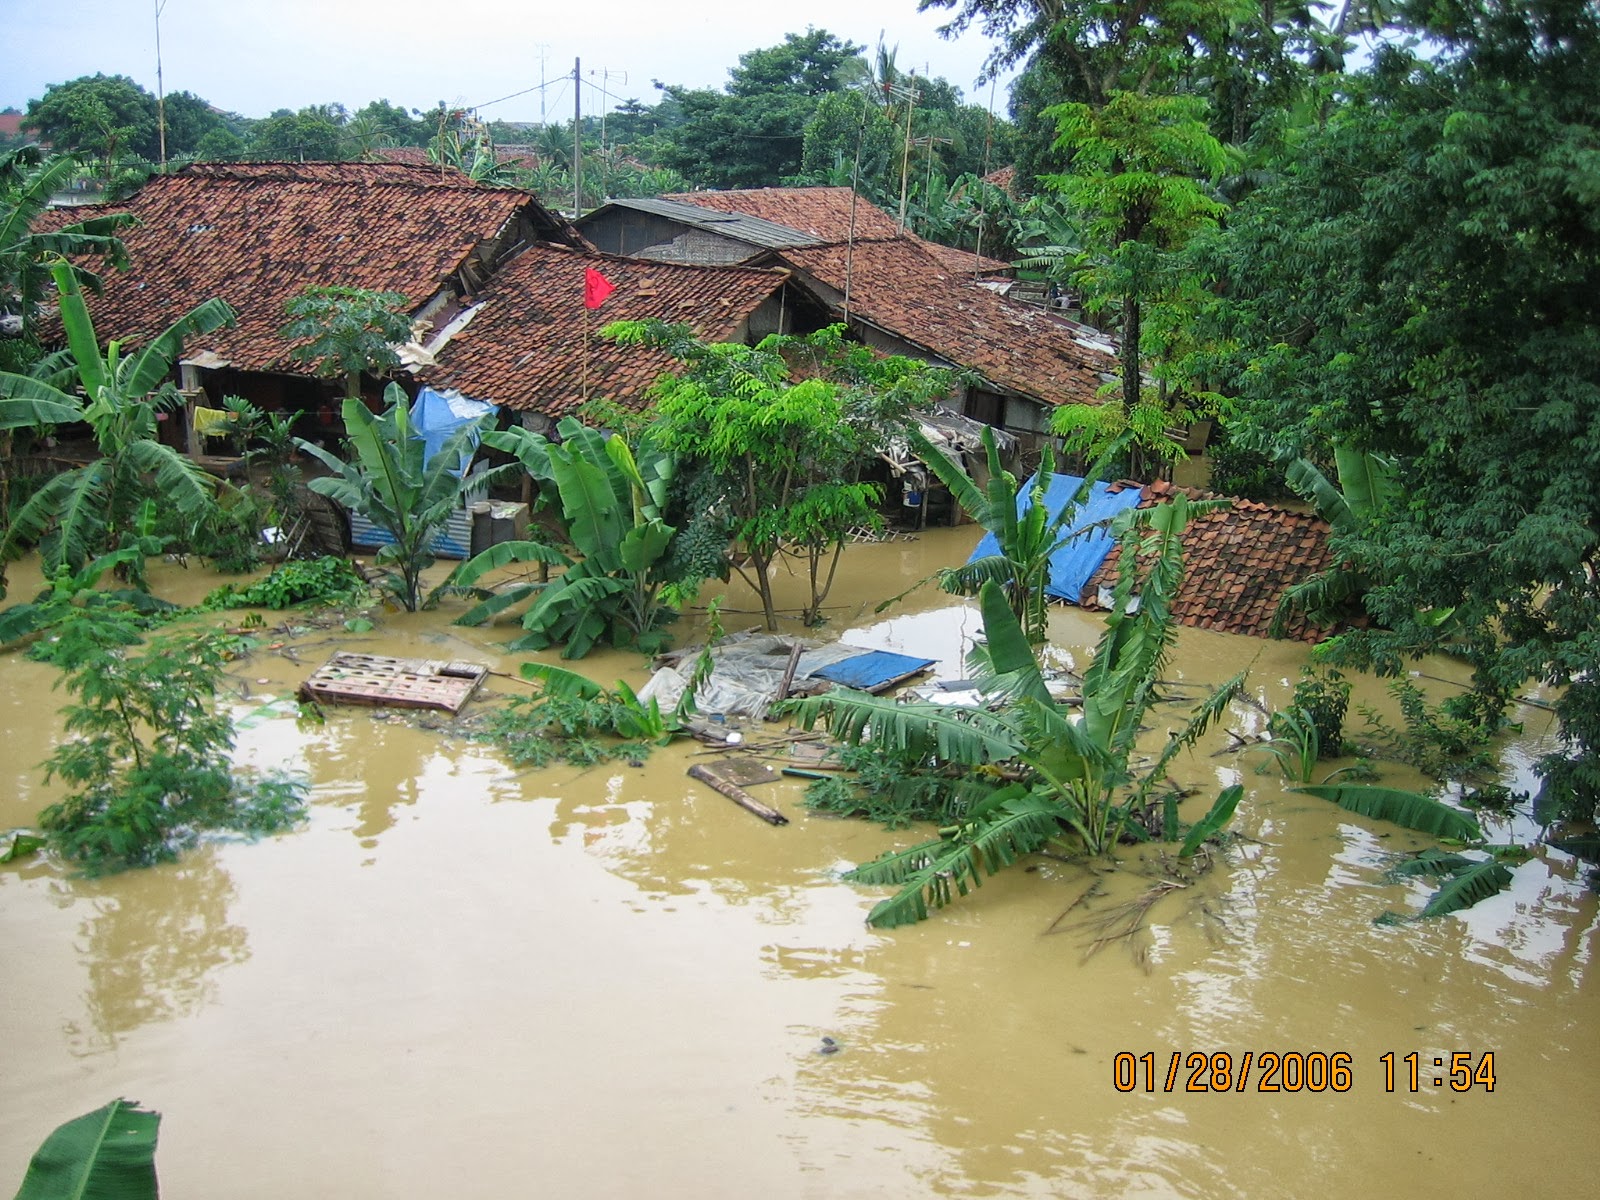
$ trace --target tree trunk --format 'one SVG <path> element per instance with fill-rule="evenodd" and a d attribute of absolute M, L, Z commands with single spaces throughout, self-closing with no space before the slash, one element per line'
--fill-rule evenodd
<path fill-rule="evenodd" d="M 1140 301 L 1132 295 L 1124 295 L 1123 300 L 1123 325 L 1120 351 L 1122 382 L 1122 401 L 1125 414 L 1131 415 L 1139 403 L 1141 395 L 1140 351 L 1142 314 Z M 1145 478 L 1145 456 L 1142 446 L 1135 440 L 1130 451 L 1130 474 L 1141 481 Z"/>

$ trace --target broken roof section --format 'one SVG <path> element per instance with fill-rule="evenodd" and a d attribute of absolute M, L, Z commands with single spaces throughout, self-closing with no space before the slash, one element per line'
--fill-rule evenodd
<path fill-rule="evenodd" d="M 221 297 L 239 312 L 239 325 L 197 339 L 190 352 L 207 355 L 209 364 L 304 375 L 311 369 L 290 359 L 291 344 L 277 333 L 287 320 L 283 305 L 309 285 L 349 286 L 402 293 L 416 311 L 443 293 L 473 292 L 512 247 L 541 238 L 579 246 L 577 233 L 525 191 L 480 186 L 458 172 L 394 163 L 193 164 L 170 176 L 154 176 L 128 201 L 96 210 L 133 212 L 140 223 L 121 234 L 131 259 L 128 271 L 106 273 L 104 295 L 88 298 L 97 329 L 105 337 L 137 341 L 152 335 L 205 298 Z M 62 215 L 61 220 L 81 220 L 87 213 L 83 207 Z"/>
<path fill-rule="evenodd" d="M 1194 517 L 1182 535 L 1185 569 L 1183 583 L 1171 608 L 1176 619 L 1186 626 L 1267 638 L 1281 596 L 1289 588 L 1336 563 L 1328 542 L 1330 527 L 1320 517 L 1243 499 L 1233 499 L 1230 507 Z M 1109 595 L 1101 591 L 1114 587 L 1120 550 L 1115 547 L 1084 589 L 1081 604 L 1091 608 L 1109 608 Z M 1139 507 L 1151 507 L 1182 491 L 1193 499 L 1216 498 L 1211 494 L 1160 482 L 1139 487 Z M 1310 622 L 1304 613 L 1296 613 L 1287 623 L 1284 637 L 1316 643 L 1333 631 Z"/>
<path fill-rule="evenodd" d="M 517 411 L 541 413 L 553 419 L 569 414 L 588 396 L 603 396 L 632 409 L 645 407 L 649 385 L 678 364 L 663 352 L 642 346 L 620 347 L 597 336 L 610 321 L 656 319 L 686 324 L 706 341 L 742 340 L 750 318 L 782 289 L 788 276 L 782 271 L 697 266 L 586 255 L 556 246 L 533 246 L 503 266 L 483 293 L 470 321 L 454 333 L 440 355 L 442 366 L 427 373 L 428 380 Z M 585 269 L 598 268 L 615 287 L 600 311 L 590 312 L 583 305 Z"/>

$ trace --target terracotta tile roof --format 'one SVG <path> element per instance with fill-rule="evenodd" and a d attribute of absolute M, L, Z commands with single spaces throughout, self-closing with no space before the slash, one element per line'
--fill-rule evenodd
<path fill-rule="evenodd" d="M 1328 546 L 1329 526 L 1319 517 L 1242 499 L 1233 499 L 1232 506 L 1194 519 L 1184 533 L 1185 578 L 1172 609 L 1179 624 L 1266 638 L 1279 600 L 1285 589 L 1333 565 L 1334 558 Z M 1084 588 L 1083 607 L 1098 608 L 1098 589 L 1115 585 L 1119 552 L 1116 547 Z M 1192 498 L 1210 498 L 1213 494 L 1175 487 L 1168 482 L 1143 485 L 1139 507 L 1151 507 L 1181 490 Z M 1311 625 L 1302 613 L 1288 621 L 1286 637 L 1316 643 L 1333 631 L 1328 627 Z"/>
<path fill-rule="evenodd" d="M 946 271 L 953 276 L 971 278 L 976 274 L 980 276 L 1001 275 L 1011 275 L 1013 268 L 1009 262 L 985 256 L 975 256 L 973 252 L 946 246 L 918 238 L 918 242 L 922 248 L 939 261 Z"/>
<path fill-rule="evenodd" d="M 984 176 L 984 181 L 1000 189 L 1013 194 L 1016 177 L 1016 169 L 1014 165 L 1009 165 L 997 169 Z"/>
<path fill-rule="evenodd" d="M 808 233 L 822 243 L 842 243 L 850 240 L 852 189 L 845 187 L 810 187 L 802 188 L 769 188 L 698 192 L 661 197 L 721 212 L 754 216 Z M 939 258 L 953 274 L 973 274 L 972 252 L 947 247 L 902 230 L 891 215 L 858 195 L 855 201 L 855 238 L 857 242 L 907 238 Z M 980 259 L 980 274 L 1010 272 L 1010 263 L 986 257 Z"/>
<path fill-rule="evenodd" d="M 851 226 L 852 189 L 848 187 L 810 187 L 806 188 L 771 188 L 697 192 L 668 195 L 663 199 L 682 201 L 718 211 L 751 215 L 810 234 L 825 242 L 848 240 Z M 855 197 L 855 240 L 900 238 L 901 231 L 892 217 L 863 198 Z"/>
<path fill-rule="evenodd" d="M 852 249 L 848 244 L 852 190 L 845 187 L 825 188 L 778 188 L 686 193 L 668 198 L 727 212 L 761 217 L 817 236 L 824 245 L 783 249 L 770 260 L 793 267 L 842 294 L 848 258 L 852 313 L 943 360 L 977 371 L 997 391 L 1019 394 L 1052 406 L 1068 402 L 1097 403 L 1103 375 L 1117 370 L 1115 356 L 1085 344 L 1039 309 L 1013 303 L 971 282 L 971 256 L 902 233 L 889 215 L 858 196 L 854 204 L 857 238 Z M 1000 270 L 1007 265 L 988 259 Z"/>
<path fill-rule="evenodd" d="M 778 259 L 843 293 L 848 255 L 852 313 L 947 361 L 976 371 L 997 390 L 1024 395 L 1050 405 L 1072 402 L 1096 404 L 1103 373 L 1116 371 L 1115 357 L 1083 344 L 1041 310 L 1007 301 L 990 290 L 949 274 L 923 247 L 904 239 L 856 244 L 852 255 L 844 245 L 784 250 Z"/>
<path fill-rule="evenodd" d="M 352 286 L 400 292 L 416 307 L 428 301 L 484 242 L 499 237 L 523 211 L 551 235 L 577 238 L 523 191 L 478 186 L 458 173 L 391 163 L 195 164 L 171 176 L 155 176 L 133 197 L 120 205 L 64 211 L 53 219 L 77 221 L 96 211 L 131 211 L 141 223 L 122 234 L 132 262 L 128 271 L 105 273 L 105 294 L 88 298 L 98 334 L 105 339 L 143 340 L 206 298 L 218 296 L 239 311 L 238 327 L 213 333 L 185 348 L 191 354 L 208 348 L 239 369 L 304 373 L 307 368 L 288 359 L 290 347 L 277 333 L 285 322 L 284 302 L 310 284 Z"/>
<path fill-rule="evenodd" d="M 704 340 L 730 340 L 753 311 L 784 284 L 784 272 L 743 268 L 698 266 L 589 255 L 559 247 L 538 244 L 504 265 L 480 296 L 483 307 L 440 353 L 441 366 L 425 374 L 429 382 L 520 411 L 534 411 L 558 418 L 580 404 L 584 329 L 589 331 L 587 370 L 589 395 L 607 397 L 630 408 L 644 407 L 648 387 L 675 363 L 664 354 L 636 347 L 621 348 L 596 336 L 611 321 L 656 318 L 689 324 Z M 600 309 L 588 313 L 582 305 L 585 267 L 599 269 L 616 288 Z"/>

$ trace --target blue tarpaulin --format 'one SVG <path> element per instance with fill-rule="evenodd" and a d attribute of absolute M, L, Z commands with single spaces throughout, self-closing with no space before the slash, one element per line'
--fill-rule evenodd
<path fill-rule="evenodd" d="M 871 692 L 934 665 L 934 660 L 913 657 L 885 651 L 869 651 L 834 663 L 816 670 L 813 675 L 845 686 Z"/>
<path fill-rule="evenodd" d="M 1078 605 L 1085 585 L 1112 550 L 1113 542 L 1106 530 L 1100 529 L 1065 542 L 1050 557 L 1050 581 L 1046 589 L 1048 594 Z M 1062 532 L 1063 536 L 1107 519 L 1138 504 L 1142 492 L 1136 487 L 1127 487 L 1112 493 L 1106 483 L 1096 482 L 1088 498 Z M 1053 519 L 1069 504 L 1084 482 L 1080 477 L 1056 474 L 1051 476 L 1044 498 L 1047 510 Z M 991 533 L 985 535 L 971 555 L 969 562 L 1000 553 L 997 538 Z M 1036 476 L 1019 493 L 1017 503 L 1019 517 L 1028 510 Z"/>
<path fill-rule="evenodd" d="M 470 399 L 454 391 L 438 391 L 425 386 L 420 391 L 410 411 L 411 423 L 425 443 L 425 461 L 430 461 L 442 448 L 451 435 L 464 424 L 498 412 L 498 407 L 491 403 Z M 477 438 L 473 437 L 471 450 L 465 452 L 457 474 L 466 468 L 477 445 Z"/>

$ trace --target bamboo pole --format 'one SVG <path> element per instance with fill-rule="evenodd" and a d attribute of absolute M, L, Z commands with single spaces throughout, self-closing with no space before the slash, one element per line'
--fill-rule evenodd
<path fill-rule="evenodd" d="M 732 783 L 722 779 L 704 765 L 697 764 L 689 768 L 687 775 L 704 783 L 753 814 L 775 826 L 787 825 L 789 819 L 778 811 L 760 802 L 743 789 Z"/>

